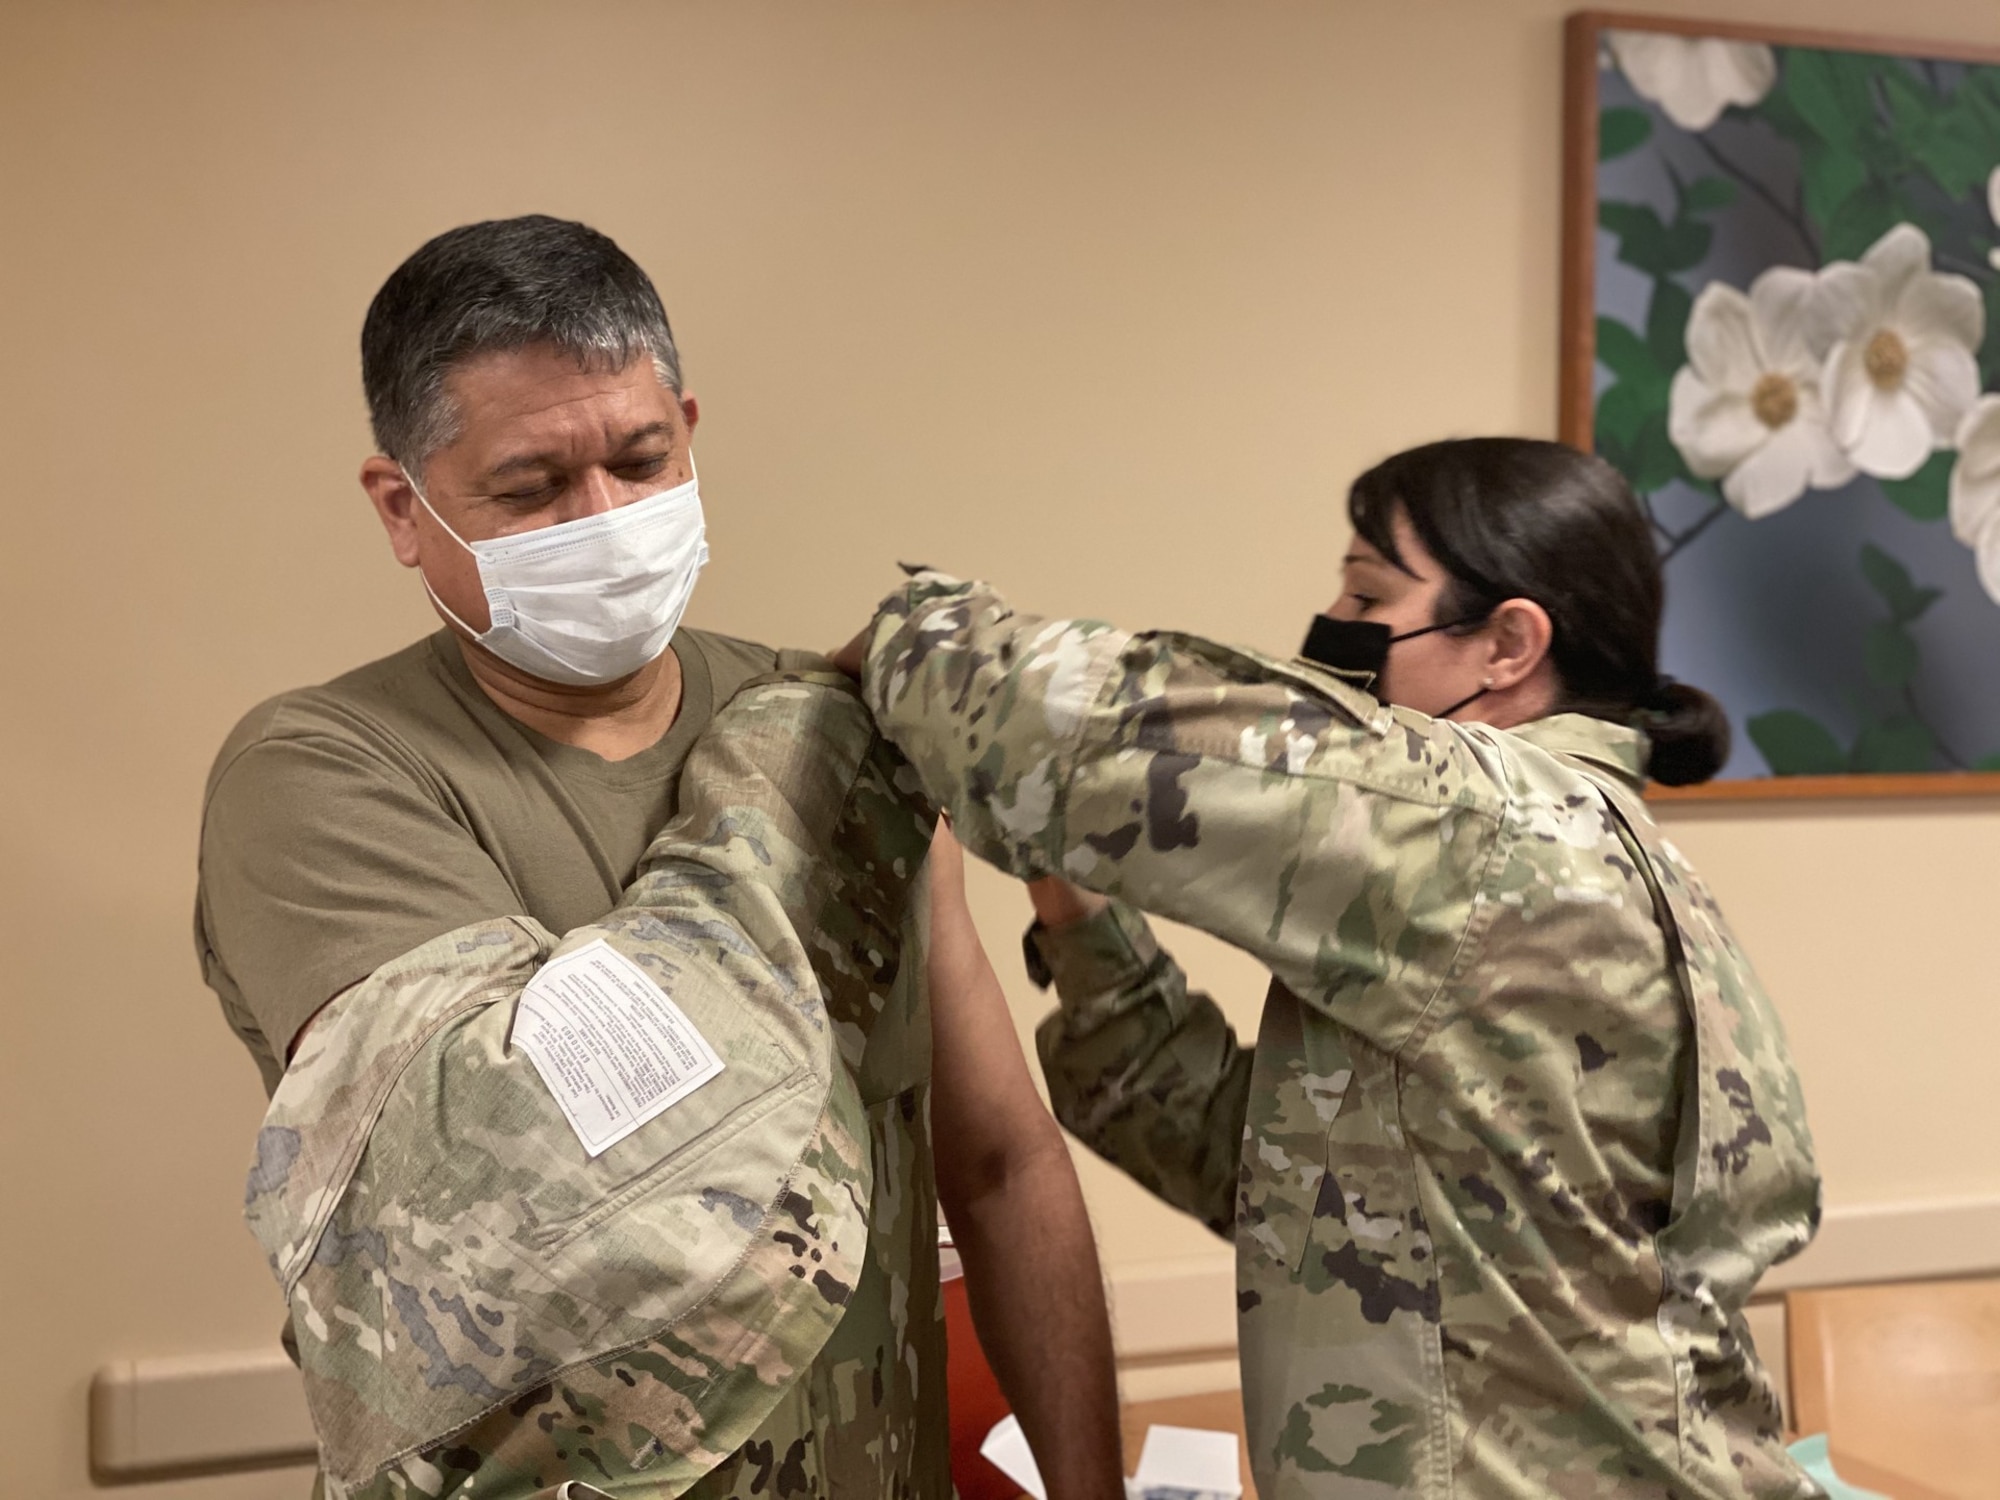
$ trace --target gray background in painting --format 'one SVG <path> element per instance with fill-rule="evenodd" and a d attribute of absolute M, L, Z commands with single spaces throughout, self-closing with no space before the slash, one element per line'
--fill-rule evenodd
<path fill-rule="evenodd" d="M 1856 696 L 1873 692 L 1862 666 L 1863 634 L 1887 613 L 1859 570 L 1860 547 L 1870 541 L 1904 564 L 1918 585 L 1944 589 L 1944 596 L 1912 629 L 1923 655 L 1915 692 L 1924 715 L 1944 743 L 1969 762 L 2000 750 L 2000 605 L 1982 592 L 1971 551 L 1951 537 L 1948 522 L 1918 523 L 1888 501 L 1875 481 L 1863 476 L 1837 492 L 1808 490 L 1795 504 L 1754 524 L 1731 510 L 1668 562 L 1663 669 L 1720 697 L 1737 732 L 1724 778 L 1765 777 L 1770 771 L 1743 729 L 1749 716 L 1788 707 L 1810 713 L 1849 746 L 1859 727 Z M 1601 107 L 1634 106 L 1650 113 L 1655 131 L 1642 148 L 1598 167 L 1598 199 L 1645 203 L 1671 219 L 1674 201 L 1665 161 L 1685 180 L 1724 175 L 1706 152 L 1633 91 L 1620 72 L 1607 69 L 1599 74 Z M 1692 293 L 1713 279 L 1743 288 L 1770 265 L 1813 266 L 1812 252 L 1786 220 L 1750 193 L 1739 191 L 1734 203 L 1711 216 L 1716 236 L 1708 259 L 1680 279 Z M 1763 122 L 1730 112 L 1706 133 L 1707 144 L 1767 184 L 1782 203 L 1795 202 L 1796 150 Z M 1596 310 L 1643 333 L 1652 279 L 1618 262 L 1616 238 L 1598 231 Z M 1677 483 L 1652 497 L 1657 515 L 1677 532 L 1711 508 L 1710 498 Z M 1598 390 L 1610 383 L 1600 365 Z"/>

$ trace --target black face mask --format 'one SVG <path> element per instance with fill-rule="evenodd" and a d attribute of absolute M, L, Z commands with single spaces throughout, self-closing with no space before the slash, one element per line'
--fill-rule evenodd
<path fill-rule="evenodd" d="M 1387 661 L 1391 645 L 1473 622 L 1469 617 L 1398 634 L 1379 622 L 1336 619 L 1323 614 L 1314 617 L 1299 656 L 1343 674 L 1365 674 L 1370 688 L 1378 681 Z M 1484 687 L 1433 717 L 1444 719 L 1486 694 Z"/>

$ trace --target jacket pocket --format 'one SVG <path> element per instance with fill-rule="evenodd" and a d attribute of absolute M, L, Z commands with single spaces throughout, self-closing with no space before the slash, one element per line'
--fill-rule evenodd
<path fill-rule="evenodd" d="M 411 1063 L 377 1126 L 363 1167 L 374 1192 L 423 1203 L 423 1213 L 441 1221 L 479 1222 L 517 1247 L 541 1256 L 555 1256 L 570 1240 L 699 1165 L 718 1148 L 761 1156 L 757 1140 L 740 1137 L 769 1094 L 808 1080 L 805 1067 L 749 1015 L 730 1018 L 725 1036 L 696 1016 L 685 995 L 675 995 L 695 1026 L 723 1056 L 723 1070 L 596 1157 L 589 1156 L 527 1053 L 509 1043 L 515 1005 L 497 1004 L 456 1019 Z M 420 1174 L 403 1175 L 393 1158 L 400 1143 L 418 1149 L 427 1159 Z M 785 1163 L 771 1156 L 765 1173 L 779 1176 Z"/>

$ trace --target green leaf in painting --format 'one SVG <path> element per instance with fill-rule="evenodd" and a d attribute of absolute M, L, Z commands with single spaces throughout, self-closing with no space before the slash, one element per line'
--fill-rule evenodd
<path fill-rule="evenodd" d="M 1627 107 L 1614 107 L 1603 110 L 1600 116 L 1599 161 L 1609 161 L 1627 154 L 1644 144 L 1651 136 L 1652 124 L 1650 116 L 1643 110 Z"/>
<path fill-rule="evenodd" d="M 1891 189 L 1877 181 L 1870 181 L 1848 198 L 1826 223 L 1823 237 L 1824 253 L 1828 260 L 1856 260 L 1905 217 L 1901 206 Z"/>
<path fill-rule="evenodd" d="M 1682 459 L 1670 440 L 1666 408 L 1662 405 L 1650 411 L 1638 431 L 1631 449 L 1630 467 L 1624 471 L 1628 480 L 1640 494 L 1651 494 L 1665 487 L 1683 473 Z"/>
<path fill-rule="evenodd" d="M 2000 161 L 2000 68 L 1974 66 L 1968 68 L 1952 99 L 1952 107 L 1966 136 L 1984 149 L 1989 159 Z"/>
<path fill-rule="evenodd" d="M 1902 66 L 1892 65 L 1884 68 L 1880 74 L 1882 93 L 1889 107 L 1883 123 L 1883 132 L 1906 160 L 1918 158 L 1936 143 L 1942 128 L 1941 114 L 1943 102 Z"/>
<path fill-rule="evenodd" d="M 1808 144 L 1802 155 L 1801 178 L 1806 212 L 1817 225 L 1826 226 L 1837 216 L 1850 198 L 1868 183 L 1868 172 L 1859 157 L 1841 148 L 1815 140 Z"/>
<path fill-rule="evenodd" d="M 1816 720 L 1797 710 L 1783 709 L 1757 715 L 1747 722 L 1748 733 L 1775 776 L 1838 775 L 1849 770 L 1848 758 L 1830 732 Z"/>
<path fill-rule="evenodd" d="M 1896 715 L 1866 727 L 1857 739 L 1852 759 L 1855 771 L 1874 773 L 1929 772 L 1935 768 L 1936 748 L 1932 734 L 1921 722 L 1907 715 Z"/>
<path fill-rule="evenodd" d="M 1648 206 L 1615 201 L 1601 201 L 1598 210 L 1599 225 L 1618 238 L 1620 259 L 1637 267 L 1664 238 L 1665 227 L 1654 210 Z"/>
<path fill-rule="evenodd" d="M 1643 340 L 1632 329 L 1612 318 L 1600 316 L 1596 323 L 1596 356 L 1620 381 L 1641 385 L 1660 382 L 1664 376 Z"/>
<path fill-rule="evenodd" d="M 1718 177 L 1704 177 L 1688 185 L 1682 195 L 1681 206 L 1683 214 L 1706 213 L 1726 207 L 1736 200 L 1737 190 L 1735 184 L 1727 179 Z"/>
<path fill-rule="evenodd" d="M 1831 144 L 1853 147 L 1877 117 L 1870 81 L 1872 69 L 1866 59 L 1855 54 L 1796 48 L 1787 51 L 1784 75 L 1785 96 L 1794 110 L 1816 134 Z"/>
<path fill-rule="evenodd" d="M 1907 142 L 1931 127 L 1942 112 L 1945 102 L 1933 91 L 1926 87 L 1904 66 L 1890 66 L 1880 73 L 1884 96 L 1889 104 L 1890 128 L 1900 141 Z"/>
<path fill-rule="evenodd" d="M 1656 366 L 1663 371 L 1676 371 L 1686 362 L 1685 335 L 1692 313 L 1692 297 L 1679 283 L 1665 278 L 1656 281 L 1649 304 L 1646 337 L 1647 347 Z"/>
<path fill-rule="evenodd" d="M 1869 627 L 1864 642 L 1864 665 L 1870 679 L 1877 685 L 1886 689 L 1899 690 L 1909 685 L 1916 676 L 1919 660 L 1918 648 L 1915 641 L 1899 623 L 1877 622 Z"/>
<path fill-rule="evenodd" d="M 1889 137 L 1901 154 L 1929 174 L 1949 198 L 1961 198 L 1985 180 L 1996 159 L 1986 122 L 1981 116 L 1976 92 L 1963 88 L 1944 98 L 1918 78 L 1906 65 L 1885 67 L 1880 75 L 1891 110 Z"/>
<path fill-rule="evenodd" d="M 1643 386 L 1622 382 L 1606 390 L 1598 401 L 1595 417 L 1595 449 L 1631 480 L 1631 452 L 1640 431 L 1655 406 Z"/>
<path fill-rule="evenodd" d="M 1670 226 L 1665 247 L 1666 259 L 1663 274 L 1680 272 L 1693 269 L 1707 256 L 1713 240 L 1713 230 L 1707 223 L 1697 220 L 1683 219 Z"/>
<path fill-rule="evenodd" d="M 1620 240 L 1619 260 L 1657 278 L 1693 268 L 1705 257 L 1712 239 L 1711 227 L 1697 220 L 1677 220 L 1673 225 L 1664 224 L 1653 209 L 1645 205 L 1611 201 L 1599 204 L 1599 223 Z"/>
<path fill-rule="evenodd" d="M 1938 451 L 1913 475 L 1903 480 L 1883 480 L 1880 485 L 1888 499 L 1912 518 L 1921 521 L 1937 521 L 1947 514 L 1949 502 L 1949 482 L 1955 456 L 1949 451 Z"/>
<path fill-rule="evenodd" d="M 1975 761 L 1971 769 L 1976 771 L 1987 772 L 2000 772 L 2000 752 L 1996 752 Z"/>
<path fill-rule="evenodd" d="M 1799 113 L 1786 88 L 1782 86 L 1775 89 L 1754 109 L 1779 135 L 1802 148 L 1820 143 L 1820 136 Z"/>
<path fill-rule="evenodd" d="M 1914 592 L 1915 585 L 1905 566 L 1875 545 L 1871 543 L 1863 545 L 1860 554 L 1861 567 L 1864 577 L 1894 612 L 1899 602 Z"/>
<path fill-rule="evenodd" d="M 1657 214 L 1650 206 L 1613 200 L 1601 200 L 1598 207 L 1598 218 L 1601 226 L 1621 238 L 1648 233 L 1660 233 L 1665 229 Z"/>
<path fill-rule="evenodd" d="M 1956 199 L 1964 196 L 1984 182 L 1995 164 L 1995 159 L 1973 129 L 1969 117 L 1947 117 L 1927 139 L 1913 148 L 1912 156 L 1932 177 L 1949 197 Z"/>
<path fill-rule="evenodd" d="M 1865 579 L 1883 600 L 1896 624 L 1908 624 L 1920 617 L 1942 596 L 1942 590 L 1917 586 L 1901 563 L 1873 544 L 1863 544 L 1860 555 L 1860 566 Z"/>

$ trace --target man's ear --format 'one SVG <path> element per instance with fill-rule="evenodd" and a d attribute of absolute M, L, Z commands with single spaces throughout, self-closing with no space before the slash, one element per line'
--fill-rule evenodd
<path fill-rule="evenodd" d="M 700 414 L 699 402 L 693 391 L 683 391 L 677 399 L 687 428 L 691 436 L 698 423 Z"/>
<path fill-rule="evenodd" d="M 1499 604 L 1489 619 L 1489 638 L 1492 643 L 1487 672 L 1490 687 L 1495 690 L 1510 689 L 1527 680 L 1547 659 L 1553 636 L 1553 625 L 1542 606 L 1526 598 L 1514 598 Z"/>
<path fill-rule="evenodd" d="M 367 493 L 389 538 L 394 555 L 403 566 L 414 568 L 420 563 L 414 508 L 417 502 L 415 491 L 396 460 L 376 454 L 365 461 L 360 472 L 360 482 Z"/>

